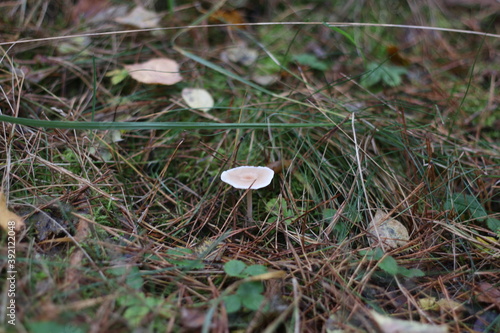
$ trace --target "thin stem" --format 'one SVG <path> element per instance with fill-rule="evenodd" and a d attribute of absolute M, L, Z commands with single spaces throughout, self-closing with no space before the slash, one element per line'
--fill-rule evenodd
<path fill-rule="evenodd" d="M 251 222 L 254 222 L 252 215 L 253 214 L 252 207 L 252 191 L 250 190 L 248 190 L 246 194 L 247 206 L 247 220 Z"/>

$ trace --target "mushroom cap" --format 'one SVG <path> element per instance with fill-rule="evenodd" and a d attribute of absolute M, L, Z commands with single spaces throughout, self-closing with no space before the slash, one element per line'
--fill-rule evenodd
<path fill-rule="evenodd" d="M 274 171 L 268 167 L 256 166 L 242 166 L 224 171 L 221 175 L 221 180 L 238 189 L 259 189 L 269 185 L 272 180 L 274 175 Z"/>

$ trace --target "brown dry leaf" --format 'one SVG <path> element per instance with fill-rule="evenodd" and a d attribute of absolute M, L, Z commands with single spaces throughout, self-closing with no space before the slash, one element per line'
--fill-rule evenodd
<path fill-rule="evenodd" d="M 8 210 L 5 195 L 0 191 L 0 227 L 4 229 L 8 232 L 13 230 L 18 232 L 18 231 L 22 230 L 25 226 L 23 219 L 19 216 L 12 212 Z"/>
<path fill-rule="evenodd" d="M 162 15 L 156 13 L 152 11 L 147 10 L 140 6 L 136 7 L 130 12 L 126 16 L 115 18 L 115 22 L 122 24 L 131 26 L 143 29 L 146 28 L 155 28 L 159 27 L 159 23 L 161 19 Z"/>
<path fill-rule="evenodd" d="M 208 112 L 214 105 L 214 101 L 212 97 L 208 91 L 204 89 L 196 88 L 184 88 L 182 91 L 182 96 L 184 100 L 188 106 L 194 109 L 198 109 L 204 112 Z"/>
<path fill-rule="evenodd" d="M 289 159 L 287 160 L 281 160 L 274 162 L 269 163 L 267 166 L 267 167 L 271 169 L 277 174 L 281 173 L 284 170 L 290 167 L 293 161 L 294 160 Z"/>
<path fill-rule="evenodd" d="M 31 226 L 35 230 L 37 239 L 40 243 L 51 238 L 55 240 L 47 242 L 49 243 L 67 242 L 66 237 L 68 234 L 67 230 L 70 230 L 76 222 L 76 218 L 72 215 L 72 207 L 66 203 L 60 202 L 59 202 L 48 205 L 44 205 L 26 219 L 27 224 Z"/>
<path fill-rule="evenodd" d="M 400 66 L 408 66 L 410 65 L 410 61 L 402 56 L 401 55 L 398 47 L 394 45 L 389 45 L 391 46 L 387 46 L 386 51 L 387 54 L 393 64 Z"/>
<path fill-rule="evenodd" d="M 439 0 L 435 2 L 440 5 L 444 5 L 448 7 L 455 6 L 461 6 L 466 7 L 477 6 L 486 7 L 484 8 L 490 10 L 490 14 L 500 10 L 500 5 L 497 0 L 473 0 L 475 1 L 467 0 Z"/>
<path fill-rule="evenodd" d="M 71 254 L 69 262 L 69 267 L 66 271 L 65 278 L 65 284 L 64 282 L 65 289 L 74 289 L 79 287 L 79 282 L 82 277 L 80 270 L 82 266 L 82 260 L 85 258 L 84 253 L 80 247 Z M 88 222 L 84 219 L 79 218 L 75 234 L 73 241 L 79 242 L 83 241 L 89 235 L 90 231 L 90 227 Z"/>
<path fill-rule="evenodd" d="M 95 16 L 102 11 L 108 8 L 110 4 L 108 0 L 79 0 L 77 4 L 72 8 L 71 13 L 71 18 L 74 23 L 79 23 L 80 20 L 83 19 L 87 20 Z"/>
<path fill-rule="evenodd" d="M 129 73 L 131 77 L 140 82 L 148 84 L 157 84 L 172 85 L 181 81 L 182 77 L 179 72 L 179 66 L 176 61 L 166 58 L 159 58 L 155 59 L 152 59 L 146 62 L 138 64 L 126 65 L 125 68 Z"/>
<path fill-rule="evenodd" d="M 378 209 L 373 219 L 368 226 L 368 231 L 371 235 L 369 239 L 370 244 L 375 245 L 379 242 L 379 237 L 382 242 L 387 246 L 392 249 L 404 246 L 408 243 L 409 239 L 409 235 L 407 230 L 405 226 L 396 220 L 391 218 L 385 218 L 386 214 L 382 209 Z"/>
<path fill-rule="evenodd" d="M 500 291 L 498 288 L 487 282 L 480 282 L 475 288 L 475 293 L 478 300 L 478 301 L 491 304 L 495 304 L 499 310 L 500 308 Z"/>
<path fill-rule="evenodd" d="M 447 333 L 449 328 L 445 325 L 437 325 L 425 324 L 417 322 L 397 319 L 382 315 L 374 311 L 371 311 L 373 318 L 380 328 L 382 333 L 399 333 L 403 332 L 408 333 Z"/>
<path fill-rule="evenodd" d="M 197 329 L 201 330 L 205 321 L 206 314 L 206 310 L 199 308 L 192 308 L 182 307 L 180 313 L 181 311 L 181 325 L 186 329 L 194 330 Z"/>
<path fill-rule="evenodd" d="M 238 10 L 228 10 L 220 9 L 213 13 L 209 18 L 209 24 L 240 24 L 245 23 L 242 12 Z M 246 28 L 246 26 L 237 26 L 233 27 L 230 27 L 230 29 L 235 29 Z"/>

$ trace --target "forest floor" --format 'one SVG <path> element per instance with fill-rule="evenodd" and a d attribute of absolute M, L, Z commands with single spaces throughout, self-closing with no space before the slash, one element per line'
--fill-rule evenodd
<path fill-rule="evenodd" d="M 6 196 L 0 200 L 0 323 L 0 332 L 251 332 L 500 332 L 500 6 L 497 1 L 436 0 L 432 1 L 182 1 L 36 0 L 0 2 L 0 151 L 1 192 Z M 266 166 L 275 172 L 271 184 L 258 190 L 236 189 L 220 180 L 223 171 L 240 166 Z"/>

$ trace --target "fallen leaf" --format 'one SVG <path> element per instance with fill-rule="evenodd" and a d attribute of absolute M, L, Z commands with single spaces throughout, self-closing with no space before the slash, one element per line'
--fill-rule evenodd
<path fill-rule="evenodd" d="M 126 16 L 115 18 L 115 22 L 122 24 L 131 26 L 139 28 L 154 28 L 159 27 L 159 23 L 161 19 L 161 15 L 156 13 L 152 11 L 147 10 L 140 6 L 137 6 L 130 12 Z"/>
<path fill-rule="evenodd" d="M 188 106 L 194 109 L 198 109 L 204 112 L 208 112 L 214 105 L 214 101 L 212 97 L 208 91 L 204 89 L 196 88 L 184 88 L 182 91 L 182 96 L 184 100 Z"/>
<path fill-rule="evenodd" d="M 68 235 L 68 233 L 76 222 L 76 218 L 72 214 L 72 207 L 65 203 L 60 202 L 49 205 L 43 205 L 43 208 L 37 209 L 37 211 L 26 219 L 26 223 L 31 226 L 36 232 L 36 239 L 41 242 L 50 238 L 58 238 L 62 236 L 64 237 Z"/>
<path fill-rule="evenodd" d="M 84 258 L 84 253 L 82 249 L 78 247 L 71 255 L 69 261 L 69 266 L 66 270 L 65 279 L 64 285 L 67 290 L 78 288 L 80 279 L 82 279 L 81 271 L 80 270 L 82 266 L 82 262 Z M 79 219 L 78 222 L 74 238 L 75 241 L 80 242 L 84 241 L 86 237 L 88 237 L 90 230 L 89 223 L 84 219 Z"/>
<path fill-rule="evenodd" d="M 447 333 L 449 328 L 445 325 L 435 325 L 397 319 L 382 315 L 372 310 L 371 313 L 373 318 L 380 328 L 381 332 L 386 333 L 399 333 L 403 332 L 408 333 Z"/>
<path fill-rule="evenodd" d="M 435 297 L 429 297 L 423 298 L 418 300 L 418 303 L 422 309 L 428 311 L 430 310 L 435 311 L 439 311 L 439 310 L 447 312 L 454 311 L 463 312 L 464 308 L 462 304 L 453 300 L 445 299 L 441 299 L 437 301 Z"/>
<path fill-rule="evenodd" d="M 271 75 L 263 75 L 253 74 L 251 78 L 252 80 L 260 85 L 264 86 L 268 86 L 273 84 L 277 82 L 279 80 L 279 76 L 277 75 L 269 74 Z"/>
<path fill-rule="evenodd" d="M 90 45 L 91 41 L 89 37 L 79 36 L 81 37 L 76 37 L 69 40 L 65 42 L 62 42 L 57 45 L 57 49 L 60 54 L 70 54 L 79 53 L 82 55 L 88 55 L 90 51 L 86 50 L 89 45 Z"/>
<path fill-rule="evenodd" d="M 111 162 L 113 159 L 113 155 L 109 150 L 107 147 L 102 147 L 98 146 L 100 147 L 90 147 L 88 151 L 91 155 L 99 156 L 104 162 Z"/>
<path fill-rule="evenodd" d="M 71 18 L 74 23 L 79 23 L 80 20 L 86 20 L 91 18 L 95 16 L 100 12 L 104 10 L 110 6 L 109 0 L 79 0 L 77 4 L 72 8 L 71 13 Z"/>
<path fill-rule="evenodd" d="M 202 328 L 205 321 L 206 314 L 206 310 L 199 308 L 192 308 L 182 307 L 180 313 L 181 311 L 181 316 L 180 320 L 181 324 L 185 329 L 189 329 L 193 330 Z"/>
<path fill-rule="evenodd" d="M 181 81 L 182 77 L 179 72 L 179 66 L 176 61 L 166 58 L 158 58 L 156 59 L 152 59 L 146 62 L 138 64 L 128 65 L 125 66 L 131 77 L 140 82 L 148 84 L 157 84 L 172 85 Z"/>
<path fill-rule="evenodd" d="M 447 312 L 455 311 L 457 312 L 461 312 L 465 310 L 462 304 L 453 300 L 449 299 L 440 299 L 440 300 L 436 302 L 438 309 Z"/>
<path fill-rule="evenodd" d="M 498 309 L 500 309 L 500 291 L 498 288 L 487 282 L 480 282 L 474 289 L 476 296 L 478 301 L 485 303 L 491 304 L 495 304 Z"/>
<path fill-rule="evenodd" d="M 115 85 L 123 81 L 128 75 L 128 71 L 125 69 L 117 69 L 110 71 L 104 76 L 109 77 L 111 77 L 111 82 L 114 86 Z"/>
<path fill-rule="evenodd" d="M 238 10 L 228 10 L 220 9 L 213 13 L 209 18 L 209 23 L 212 24 L 240 24 L 245 23 L 242 12 Z M 236 26 L 232 27 L 229 27 L 229 29 L 237 29 L 246 28 L 246 26 Z"/>
<path fill-rule="evenodd" d="M 329 67 L 327 63 L 318 59 L 315 55 L 307 53 L 303 53 L 301 54 L 295 55 L 291 58 L 302 66 L 306 66 L 312 69 L 325 72 L 329 69 Z"/>
<path fill-rule="evenodd" d="M 410 65 L 410 61 L 402 56 L 401 55 L 398 47 L 394 45 L 391 45 L 386 48 L 386 52 L 390 60 L 394 65 L 403 66 L 408 66 Z"/>
<path fill-rule="evenodd" d="M 22 230 L 25 226 L 23 219 L 19 216 L 11 211 L 9 211 L 7 207 L 5 195 L 0 191 L 0 226 L 8 232 L 11 231 L 18 231 Z"/>
<path fill-rule="evenodd" d="M 404 246 L 408 243 L 409 239 L 409 235 L 407 230 L 405 226 L 396 220 L 391 218 L 385 218 L 387 214 L 383 210 L 379 209 L 376 212 L 375 216 L 368 226 L 368 231 L 370 234 L 369 241 L 371 245 L 375 245 L 379 243 L 379 239 L 387 246 L 392 249 Z"/>
<path fill-rule="evenodd" d="M 228 61 L 241 64 L 245 66 L 249 66 L 253 64 L 257 60 L 258 56 L 257 50 L 247 47 L 246 43 L 242 42 L 237 45 L 232 47 L 221 53 L 221 59 L 226 62 Z"/>
<path fill-rule="evenodd" d="M 121 135 L 122 133 L 122 131 L 118 130 L 112 130 L 110 133 L 110 139 L 112 143 L 120 142 L 124 140 Z"/>
<path fill-rule="evenodd" d="M 425 297 L 427 298 L 418 299 L 418 303 L 420 308 L 426 311 L 439 309 L 436 303 L 436 298 L 434 297 Z"/>
<path fill-rule="evenodd" d="M 197 258 L 209 261 L 219 260 L 222 256 L 226 246 L 225 241 L 219 242 L 216 240 L 208 239 L 204 239 L 199 243 L 195 245 L 192 249 Z"/>
<path fill-rule="evenodd" d="M 267 167 L 271 169 L 276 173 L 274 174 L 278 174 L 282 172 L 286 169 L 290 167 L 293 161 L 294 160 L 289 159 L 287 160 L 279 160 L 268 164 Z"/>
<path fill-rule="evenodd" d="M 475 239 L 480 243 L 481 243 L 487 246 L 483 246 L 475 243 L 474 244 L 480 251 L 486 255 L 495 257 L 499 257 L 500 255 L 500 251 L 494 247 L 499 246 L 496 244 L 500 244 L 500 239 L 497 239 L 493 237 L 487 236 L 482 236 L 480 237 L 476 236 Z"/>

